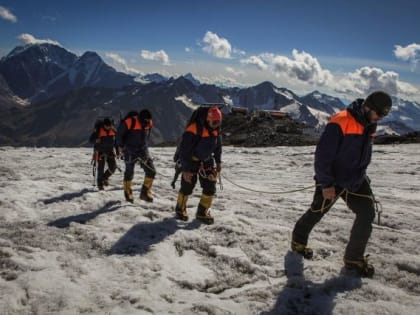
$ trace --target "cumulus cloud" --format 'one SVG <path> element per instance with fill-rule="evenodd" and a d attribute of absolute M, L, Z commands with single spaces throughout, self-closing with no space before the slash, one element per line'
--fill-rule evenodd
<path fill-rule="evenodd" d="M 328 83 L 332 78 L 332 74 L 327 70 L 323 69 L 317 59 L 308 53 L 303 51 L 299 53 L 295 48 L 292 52 L 293 59 L 283 56 L 278 55 L 274 57 L 273 61 L 274 73 L 284 73 L 288 74 L 291 78 L 296 78 L 301 81 L 307 82 L 319 85 L 324 85 Z"/>
<path fill-rule="evenodd" d="M 402 60 L 411 62 L 412 63 L 414 67 L 418 64 L 420 57 L 420 44 L 413 43 L 409 45 L 408 44 L 405 48 L 399 45 L 395 45 L 394 54 L 397 58 Z"/>
<path fill-rule="evenodd" d="M 232 47 L 228 40 L 224 38 L 219 37 L 218 35 L 209 31 L 208 31 L 203 38 L 204 45 L 203 50 L 211 55 L 212 55 L 219 58 L 231 58 L 232 48 Z"/>
<path fill-rule="evenodd" d="M 250 56 L 249 58 L 240 60 L 240 63 L 250 65 L 254 65 L 260 70 L 265 70 L 269 67 L 268 66 L 261 57 L 257 56 Z"/>
<path fill-rule="evenodd" d="M 379 68 L 365 66 L 365 67 L 360 68 L 351 73 L 347 73 L 344 77 L 334 79 L 334 90 L 339 93 L 349 96 L 358 97 L 364 97 L 370 93 L 377 90 L 381 90 L 395 96 L 409 99 L 418 96 L 420 92 L 416 87 L 406 82 L 400 81 L 399 74 L 393 71 L 385 71 Z"/>
<path fill-rule="evenodd" d="M 24 33 L 20 35 L 19 34 L 18 39 L 24 44 L 41 44 L 45 43 L 52 44 L 60 46 L 62 45 L 58 42 L 50 39 L 38 39 L 33 36 L 32 35 L 27 33 Z"/>
<path fill-rule="evenodd" d="M 161 50 L 154 52 L 146 50 L 142 50 L 141 52 L 141 56 L 143 59 L 161 62 L 164 65 L 170 65 L 169 57 L 165 51 L 163 50 Z"/>
<path fill-rule="evenodd" d="M 17 21 L 17 17 L 9 11 L 9 10 L 2 6 L 0 6 L 0 18 L 1 18 L 8 21 L 13 22 L 11 23 L 16 23 Z"/>
<path fill-rule="evenodd" d="M 138 70 L 131 67 L 130 68 L 126 60 L 119 55 L 115 53 L 106 53 L 106 57 L 112 60 L 113 63 L 116 64 L 117 68 L 121 68 L 124 72 L 131 74 L 134 74 L 137 75 L 141 73 Z"/>
<path fill-rule="evenodd" d="M 269 53 L 264 53 L 257 56 L 252 56 L 246 59 L 241 60 L 241 63 L 246 64 L 255 65 L 258 69 L 263 70 L 270 69 L 275 74 L 279 76 L 281 75 L 285 75 L 290 78 L 305 82 L 322 86 L 327 84 L 332 80 L 333 76 L 330 71 L 323 69 L 317 59 L 304 51 L 300 52 L 293 48 L 292 54 L 292 58 L 280 55 L 276 55 Z"/>
<path fill-rule="evenodd" d="M 237 48 L 233 48 L 233 52 L 235 55 L 244 56 L 246 55 L 246 52 L 243 50 L 241 50 Z"/>
<path fill-rule="evenodd" d="M 230 73 L 236 77 L 242 77 L 246 74 L 242 71 L 238 70 L 236 70 L 232 67 L 229 67 L 229 66 L 225 68 L 228 73 Z"/>

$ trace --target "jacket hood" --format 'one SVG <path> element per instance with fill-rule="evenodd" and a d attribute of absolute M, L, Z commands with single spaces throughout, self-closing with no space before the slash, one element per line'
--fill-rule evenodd
<path fill-rule="evenodd" d="M 363 111 L 363 107 L 364 99 L 357 99 L 348 105 L 347 109 L 354 118 L 361 124 L 365 127 L 370 129 L 374 131 L 376 128 L 377 124 L 375 123 L 370 123 L 368 117 L 368 112 Z"/>

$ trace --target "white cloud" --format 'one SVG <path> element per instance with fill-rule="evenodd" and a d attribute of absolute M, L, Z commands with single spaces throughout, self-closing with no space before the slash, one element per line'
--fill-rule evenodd
<path fill-rule="evenodd" d="M 233 48 L 233 53 L 240 56 L 245 56 L 246 54 L 246 52 L 237 48 Z"/>
<path fill-rule="evenodd" d="M 203 38 L 203 42 L 205 43 L 203 50 L 211 55 L 212 55 L 219 58 L 227 58 L 225 59 L 231 58 L 232 49 L 231 45 L 227 39 L 219 37 L 218 35 L 209 31 L 208 31 Z"/>
<path fill-rule="evenodd" d="M 382 90 L 392 95 L 402 97 L 402 98 L 413 99 L 413 96 L 418 96 L 420 92 L 419 89 L 412 85 L 399 79 L 399 74 L 393 71 L 385 71 L 379 68 L 365 66 L 365 67 L 360 68 L 351 73 L 347 73 L 344 77 L 340 78 L 336 77 L 333 84 L 335 92 L 347 95 L 349 98 L 354 97 L 364 97 L 368 94 L 376 90 Z"/>
<path fill-rule="evenodd" d="M 412 66 L 415 67 L 419 61 L 420 57 L 420 44 L 413 43 L 409 45 L 408 44 L 405 48 L 399 45 L 395 45 L 394 55 L 399 59 L 410 62 L 414 65 Z"/>
<path fill-rule="evenodd" d="M 32 35 L 27 33 L 24 33 L 20 35 L 19 34 L 18 39 L 24 44 L 41 44 L 45 43 L 52 44 L 60 46 L 62 45 L 58 42 L 50 39 L 38 39 L 33 36 Z"/>
<path fill-rule="evenodd" d="M 250 65 L 255 65 L 258 69 L 262 70 L 266 70 L 268 67 L 268 65 L 263 61 L 261 57 L 257 56 L 250 56 L 249 58 L 240 60 L 240 63 Z"/>
<path fill-rule="evenodd" d="M 232 74 L 233 75 L 237 77 L 241 77 L 245 76 L 245 73 L 242 71 L 237 70 L 232 67 L 229 67 L 229 66 L 225 68 L 227 72 Z"/>
<path fill-rule="evenodd" d="M 185 47 L 185 52 L 190 53 L 192 51 L 191 48 L 187 47 Z"/>
<path fill-rule="evenodd" d="M 311 83 L 322 86 L 328 83 L 332 78 L 332 74 L 327 70 L 323 69 L 317 59 L 308 53 L 303 51 L 299 52 L 295 49 L 292 50 L 293 59 L 283 56 L 278 55 L 273 58 L 273 68 L 275 73 L 287 73 L 290 77 L 298 79 L 302 81 Z"/>
<path fill-rule="evenodd" d="M 4 19 L 13 23 L 16 23 L 17 21 L 17 17 L 9 11 L 9 10 L 2 6 L 0 6 L 0 18 Z"/>
<path fill-rule="evenodd" d="M 169 57 L 165 51 L 163 50 L 161 50 L 154 52 L 146 50 L 142 50 L 141 52 L 141 56 L 143 59 L 161 62 L 164 65 L 170 65 Z"/>
<path fill-rule="evenodd" d="M 125 72 L 131 74 L 137 75 L 140 74 L 140 73 L 141 72 L 136 69 L 128 66 L 128 64 L 126 60 L 119 55 L 115 53 L 106 53 L 105 56 L 111 60 L 116 66 L 116 67 L 121 69 Z"/>
<path fill-rule="evenodd" d="M 323 69 L 317 59 L 304 51 L 299 52 L 294 48 L 292 52 L 293 57 L 292 59 L 288 57 L 280 55 L 275 55 L 271 53 L 263 53 L 257 56 L 252 56 L 246 59 L 241 60 L 241 63 L 246 64 L 251 64 L 256 66 L 261 70 L 271 69 L 274 74 L 278 76 L 286 76 L 292 79 L 296 79 L 300 81 L 321 86 L 328 84 L 333 77 L 330 71 Z"/>

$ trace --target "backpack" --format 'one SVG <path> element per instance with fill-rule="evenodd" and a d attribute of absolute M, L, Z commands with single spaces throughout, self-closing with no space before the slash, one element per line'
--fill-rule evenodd
<path fill-rule="evenodd" d="M 140 121 L 142 117 L 142 116 L 150 119 L 152 118 L 151 113 L 147 110 L 145 109 L 138 112 L 134 110 L 129 111 L 124 117 L 125 118 L 120 118 L 120 124 L 124 124 L 126 119 L 131 118 L 131 122 L 130 129 L 131 130 L 134 128 L 135 124 L 135 117 L 137 116 Z M 151 135 L 151 128 L 152 130 L 151 126 L 150 129 L 148 131 L 147 138 L 149 139 Z M 123 140 L 125 142 L 127 135 L 124 135 Z M 120 117 L 121 117 L 121 111 L 120 113 Z"/>
<path fill-rule="evenodd" d="M 109 120 L 110 121 L 112 126 L 114 126 L 114 122 L 113 118 L 108 116 L 103 116 L 105 117 L 98 117 L 95 122 L 94 126 L 94 130 L 97 131 L 102 127 L 104 126 L 104 122 L 105 120 Z"/>
<path fill-rule="evenodd" d="M 193 111 L 187 123 L 185 128 L 187 128 L 190 124 L 195 123 L 197 124 L 197 135 L 199 135 L 193 145 L 194 146 L 197 144 L 201 137 L 203 129 L 206 123 L 207 118 L 207 114 L 210 107 L 215 106 L 213 105 L 201 105 Z M 179 156 L 180 143 L 179 143 L 174 154 L 173 159 L 174 162 L 178 162 Z M 219 133 L 220 134 L 221 129 L 220 127 L 217 129 Z"/>

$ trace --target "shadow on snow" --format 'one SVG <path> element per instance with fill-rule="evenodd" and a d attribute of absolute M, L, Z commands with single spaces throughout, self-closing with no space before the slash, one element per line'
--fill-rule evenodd
<path fill-rule="evenodd" d="M 117 254 L 128 255 L 143 255 L 150 251 L 151 246 L 160 242 L 169 236 L 173 234 L 179 229 L 190 230 L 197 229 L 201 224 L 199 220 L 194 220 L 184 225 L 173 218 L 167 218 L 162 221 L 156 222 L 143 222 L 135 225 L 113 245 L 109 252 L 109 255 Z"/>
<path fill-rule="evenodd" d="M 62 218 L 52 221 L 47 224 L 49 226 L 54 226 L 58 228 L 64 228 L 69 227 L 70 223 L 74 222 L 84 224 L 89 221 L 95 218 L 99 215 L 105 213 L 115 211 L 121 207 L 121 201 L 109 201 L 101 208 L 93 212 L 80 214 L 66 217 Z"/>
<path fill-rule="evenodd" d="M 83 196 L 85 194 L 94 192 L 98 192 L 98 190 L 93 188 L 87 189 L 89 188 L 85 188 L 77 192 L 65 193 L 59 196 L 46 199 L 45 200 L 39 200 L 45 204 L 49 204 L 64 201 L 69 201 L 76 198 Z M 114 189 L 105 190 L 108 191 L 121 190 L 121 188 L 112 188 Z"/>
<path fill-rule="evenodd" d="M 287 282 L 285 286 L 278 296 L 276 303 L 272 310 L 267 312 L 263 312 L 259 315 L 269 315 L 282 314 L 286 315 L 299 314 L 313 314 L 332 315 L 335 304 L 334 300 L 338 294 L 360 288 L 362 283 L 360 278 L 348 275 L 341 274 L 322 283 L 314 283 L 305 279 L 303 272 L 303 256 L 289 251 L 285 257 L 285 269 L 287 278 Z"/>

